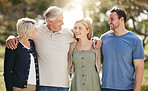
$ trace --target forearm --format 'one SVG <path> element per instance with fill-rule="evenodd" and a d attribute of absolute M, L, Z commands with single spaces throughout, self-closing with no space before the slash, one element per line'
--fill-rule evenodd
<path fill-rule="evenodd" d="M 135 67 L 135 86 L 134 91 L 140 91 L 143 78 L 144 68 L 144 64 L 138 67 Z"/>

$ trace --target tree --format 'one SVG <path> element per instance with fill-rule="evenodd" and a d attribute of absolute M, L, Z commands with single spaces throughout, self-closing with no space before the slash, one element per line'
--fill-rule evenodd
<path fill-rule="evenodd" d="M 35 18 L 39 15 L 42 15 L 43 13 L 49 6 L 52 2 L 54 0 L 0 0 L 0 28 L 1 32 L 0 33 L 1 36 L 0 43 L 5 44 L 5 40 L 8 36 L 9 35 L 11 34 L 16 35 L 16 24 L 17 20 L 24 17 Z"/>

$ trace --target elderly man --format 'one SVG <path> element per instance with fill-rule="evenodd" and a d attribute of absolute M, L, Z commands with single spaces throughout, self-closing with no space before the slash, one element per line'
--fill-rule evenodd
<path fill-rule="evenodd" d="M 46 20 L 46 24 L 37 26 L 37 30 L 38 30 L 34 39 L 33 40 L 35 44 L 36 50 L 38 54 L 39 66 L 39 72 L 40 82 L 39 91 L 68 91 L 69 85 L 69 81 L 67 68 L 68 66 L 67 61 L 67 57 L 69 49 L 70 43 L 74 41 L 73 35 L 71 31 L 67 29 L 62 29 L 63 21 L 63 15 L 62 11 L 59 7 L 53 6 L 52 6 L 48 8 L 44 14 L 44 16 Z M 9 48 L 15 49 L 17 43 L 13 43 L 16 42 L 16 38 L 14 38 L 7 41 L 7 47 Z M 98 42 L 97 41 L 99 47 L 99 40 Z M 13 44 L 15 45 L 12 45 Z"/>

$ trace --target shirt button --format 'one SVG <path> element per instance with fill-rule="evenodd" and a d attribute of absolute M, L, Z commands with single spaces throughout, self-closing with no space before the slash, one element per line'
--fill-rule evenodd
<path fill-rule="evenodd" d="M 84 77 L 84 73 L 82 76 Z"/>
<path fill-rule="evenodd" d="M 81 58 L 84 59 L 84 57 Z"/>
<path fill-rule="evenodd" d="M 81 51 L 84 52 L 84 51 L 85 50 Z"/>
<path fill-rule="evenodd" d="M 84 67 L 84 66 L 85 65 L 81 66 Z"/>
<path fill-rule="evenodd" d="M 85 85 L 85 83 L 82 84 Z"/>

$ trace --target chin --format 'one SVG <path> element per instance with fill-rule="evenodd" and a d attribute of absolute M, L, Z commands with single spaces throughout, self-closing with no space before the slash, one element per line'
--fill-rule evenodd
<path fill-rule="evenodd" d="M 112 30 L 114 31 L 114 29 L 109 29 Z"/>
<path fill-rule="evenodd" d="M 112 27 L 110 27 L 110 30 L 114 30 L 114 28 Z"/>
<path fill-rule="evenodd" d="M 75 37 L 79 39 L 81 37 L 77 36 Z"/>
<path fill-rule="evenodd" d="M 59 30 L 63 29 L 61 28 L 63 27 L 59 27 Z"/>

